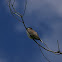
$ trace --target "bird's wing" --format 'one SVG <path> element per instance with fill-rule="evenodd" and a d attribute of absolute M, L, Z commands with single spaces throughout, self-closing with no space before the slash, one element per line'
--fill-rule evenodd
<path fill-rule="evenodd" d="M 36 32 L 33 30 L 28 30 L 28 32 L 32 39 L 34 39 L 39 40 L 39 36 L 38 36 L 37 32 Z"/>

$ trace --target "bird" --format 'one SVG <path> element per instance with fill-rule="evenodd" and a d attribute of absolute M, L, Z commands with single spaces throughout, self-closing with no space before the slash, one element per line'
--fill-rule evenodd
<path fill-rule="evenodd" d="M 47 48 L 49 49 L 47 45 L 42 41 L 36 31 L 34 30 L 30 27 L 29 26 L 26 30 L 27 34 L 29 38 L 35 40 L 39 40 L 46 45 Z"/>
<path fill-rule="evenodd" d="M 40 39 L 36 31 L 35 31 L 30 27 L 28 27 L 26 31 L 29 38 L 32 39 L 36 40 L 40 40 Z M 41 42 L 43 43 L 42 39 Z"/>

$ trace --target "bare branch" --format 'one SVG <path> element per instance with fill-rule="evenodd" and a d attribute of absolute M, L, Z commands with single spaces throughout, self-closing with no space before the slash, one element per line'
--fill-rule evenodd
<path fill-rule="evenodd" d="M 20 13 L 16 11 L 16 9 L 14 7 L 15 0 L 13 1 L 13 3 L 11 2 L 11 0 L 9 0 L 9 2 L 8 3 L 10 4 L 8 5 L 11 13 L 19 22 L 22 22 L 26 30 L 27 30 L 27 28 L 24 22 L 23 16 L 25 15 L 25 12 L 26 12 L 26 7 L 27 7 L 27 0 L 26 0 L 26 3 L 25 3 L 25 9 L 24 9 L 23 14 L 21 14 Z M 62 54 L 62 52 L 60 52 L 59 43 L 57 39 L 57 43 L 58 43 L 58 51 L 53 51 L 51 49 L 49 49 L 49 47 L 46 45 L 46 43 L 41 40 L 40 41 L 43 42 L 46 45 L 47 48 L 44 47 L 38 43 L 36 40 L 33 39 L 35 41 L 35 43 L 37 43 L 37 45 L 39 46 L 41 52 L 47 61 L 50 62 L 45 56 L 43 53 L 40 47 L 42 47 L 44 50 L 54 53 L 54 54 Z M 18 17 L 20 17 L 22 19 L 20 20 Z M 17 16 L 18 16 L 18 17 Z M 22 20 L 22 21 L 21 21 Z"/>
<path fill-rule="evenodd" d="M 58 47 L 58 51 L 56 52 L 60 53 L 59 43 L 57 39 Z"/>
<path fill-rule="evenodd" d="M 26 0 L 25 5 L 23 16 L 24 16 L 26 11 L 27 5 L 27 0 Z"/>
<path fill-rule="evenodd" d="M 20 21 L 14 14 L 16 13 L 12 10 L 11 6 L 14 6 L 11 4 L 11 0 L 9 0 L 8 4 L 9 3 L 8 5 L 11 13 L 18 21 Z M 13 4 L 14 4 L 14 3 L 13 2 Z"/>
<path fill-rule="evenodd" d="M 40 40 L 41 42 L 45 44 L 45 45 L 49 50 L 49 48 L 44 41 Z"/>
<path fill-rule="evenodd" d="M 11 0 L 9 0 L 9 8 L 11 13 L 18 21 L 22 22 L 25 28 L 26 29 L 27 29 L 23 19 L 23 15 L 16 11 L 14 7 L 14 4 L 15 0 L 14 1 L 12 5 Z M 15 16 L 15 15 L 19 16 L 22 20 L 22 21 Z M 25 13 L 26 8 L 24 11 L 24 15 Z M 25 5 L 25 7 L 26 7 L 26 6 Z"/>
<path fill-rule="evenodd" d="M 45 59 L 49 62 L 51 61 L 47 59 L 47 58 L 42 51 L 40 47 L 39 45 L 39 47 L 41 52 Z"/>
<path fill-rule="evenodd" d="M 41 45 L 36 41 L 33 39 L 35 42 L 35 43 L 39 44 L 37 45 L 41 47 L 45 50 L 51 52 L 55 54 L 62 54 L 62 52 L 54 51 L 53 51 L 49 49 L 47 49 Z"/>

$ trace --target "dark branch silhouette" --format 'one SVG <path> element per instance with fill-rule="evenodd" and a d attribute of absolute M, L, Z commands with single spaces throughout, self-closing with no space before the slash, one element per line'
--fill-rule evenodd
<path fill-rule="evenodd" d="M 41 52 L 45 59 L 49 62 L 51 62 L 44 54 L 41 49 L 39 45 L 38 46 Z"/>
<path fill-rule="evenodd" d="M 62 54 L 62 52 L 54 51 L 53 51 L 49 49 L 47 49 L 41 45 L 35 40 L 33 39 L 35 42 L 35 43 L 39 44 L 37 45 L 41 47 L 45 50 L 51 52 L 55 54 Z"/>
<path fill-rule="evenodd" d="M 27 28 L 24 22 L 23 16 L 25 15 L 27 4 L 27 0 L 26 1 L 25 7 L 24 10 L 23 15 L 16 11 L 14 7 L 15 0 L 14 1 L 12 4 L 11 0 L 9 0 L 8 4 L 9 3 L 8 5 L 11 13 L 19 22 L 22 22 L 27 32 Z M 62 54 L 61 50 L 60 52 L 59 43 L 57 39 L 58 47 L 58 51 L 54 51 L 50 49 L 49 48 L 46 44 L 46 43 L 41 40 L 40 39 L 39 37 L 38 37 L 40 41 L 45 44 L 45 45 L 47 48 L 44 47 L 37 42 L 36 39 L 34 39 L 36 37 L 34 35 L 33 37 L 30 33 L 32 40 L 33 38 L 33 41 L 35 41 L 35 42 L 39 47 L 40 49 L 40 47 L 47 51 L 51 52 L 55 54 Z M 41 52 L 48 62 L 50 62 L 45 56 L 43 53 L 41 49 L 40 50 Z M 19 16 L 21 19 L 21 20 L 18 18 Z M 38 33 L 36 32 L 35 32 L 36 34 Z M 17 18 L 17 16 L 18 16 L 18 17 Z M 33 29 L 33 31 L 34 31 L 34 30 Z M 37 38 L 37 40 L 38 40 L 38 39 Z"/>
<path fill-rule="evenodd" d="M 58 47 L 58 51 L 56 52 L 60 53 L 59 43 L 57 39 Z"/>

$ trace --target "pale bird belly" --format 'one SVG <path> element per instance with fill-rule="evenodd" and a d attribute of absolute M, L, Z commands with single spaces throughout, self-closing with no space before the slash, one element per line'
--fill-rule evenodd
<path fill-rule="evenodd" d="M 32 38 L 28 32 L 26 31 L 29 38 L 32 39 Z"/>

